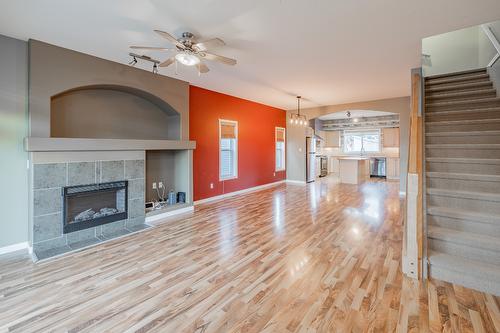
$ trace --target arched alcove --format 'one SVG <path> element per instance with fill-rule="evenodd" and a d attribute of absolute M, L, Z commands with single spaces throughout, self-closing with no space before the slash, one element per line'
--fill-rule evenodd
<path fill-rule="evenodd" d="M 162 99 L 150 93 L 132 87 L 113 85 L 91 85 L 67 90 L 51 97 L 51 124 L 50 128 L 51 137 L 76 138 L 123 139 L 160 140 L 180 140 L 180 114 Z"/>

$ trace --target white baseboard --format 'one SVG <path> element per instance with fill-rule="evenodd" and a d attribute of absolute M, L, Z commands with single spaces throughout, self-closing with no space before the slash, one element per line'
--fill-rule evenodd
<path fill-rule="evenodd" d="M 21 242 L 23 243 L 19 243 L 7 246 L 0 248 L 0 255 L 9 253 L 25 249 L 29 250 L 30 247 L 29 246 L 28 242 Z"/>
<path fill-rule="evenodd" d="M 291 180 L 287 179 L 286 182 L 286 183 L 298 185 L 306 185 L 306 182 L 305 181 Z"/>
<path fill-rule="evenodd" d="M 205 203 L 220 200 L 229 197 L 237 195 L 256 191 L 263 190 L 263 189 L 281 184 L 285 182 L 285 180 L 281 180 L 281 181 L 274 182 L 249 188 L 220 195 L 203 199 L 195 201 L 194 200 L 194 205 L 202 204 Z"/>
<path fill-rule="evenodd" d="M 194 211 L 194 207 L 193 206 L 189 206 L 189 207 L 180 208 L 178 209 L 159 214 L 151 216 L 147 216 L 145 220 L 146 223 L 157 221 L 169 217 L 180 214 L 192 212 Z"/>

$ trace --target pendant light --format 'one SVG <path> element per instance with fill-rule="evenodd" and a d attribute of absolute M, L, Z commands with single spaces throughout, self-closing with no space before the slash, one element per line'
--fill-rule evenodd
<path fill-rule="evenodd" d="M 307 126 L 307 119 L 305 115 L 301 115 L 300 112 L 300 106 L 301 96 L 297 96 L 297 113 L 292 113 L 290 116 L 290 123 L 295 125 L 306 126 Z"/>

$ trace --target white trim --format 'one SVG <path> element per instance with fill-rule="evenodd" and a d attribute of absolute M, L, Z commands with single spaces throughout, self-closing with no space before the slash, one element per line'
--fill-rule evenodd
<path fill-rule="evenodd" d="M 189 207 L 180 208 L 175 210 L 170 211 L 155 215 L 151 216 L 147 216 L 145 220 L 146 223 L 157 221 L 168 217 L 180 214 L 192 212 L 194 211 L 194 207 L 193 206 L 189 206 Z"/>
<path fill-rule="evenodd" d="M 219 166 L 218 171 L 219 177 L 219 181 L 224 181 L 238 178 L 238 142 L 239 144 L 238 136 L 239 138 L 238 131 L 238 121 L 223 119 L 219 119 L 219 144 L 218 148 L 219 154 L 218 164 Z M 235 137 L 236 135 L 235 142 L 235 149 L 234 164 L 233 168 L 234 168 L 232 176 L 224 178 L 221 177 L 221 168 L 220 164 L 221 160 L 221 149 L 220 145 L 221 139 L 221 127 L 222 123 L 225 123 L 234 124 L 235 128 Z"/>
<path fill-rule="evenodd" d="M 0 255 L 9 253 L 21 250 L 26 249 L 29 251 L 29 246 L 28 242 L 21 242 L 23 243 L 19 243 L 7 246 L 0 248 Z"/>
<path fill-rule="evenodd" d="M 275 157 L 275 172 L 287 171 L 286 170 L 286 128 L 280 127 L 275 127 Z M 283 166 L 281 169 L 277 169 L 276 166 L 276 160 L 277 140 L 277 136 L 278 130 L 282 130 L 283 132 L 284 143 L 283 152 L 283 156 L 282 160 L 283 162 Z"/>
<path fill-rule="evenodd" d="M 288 179 L 287 178 L 286 183 L 298 185 L 306 185 L 306 182 L 304 181 L 292 180 Z"/>
<path fill-rule="evenodd" d="M 285 180 L 275 182 L 266 184 L 253 187 L 237 191 L 231 192 L 216 196 L 194 201 L 194 205 L 196 205 L 206 203 L 223 199 L 229 197 L 241 194 L 258 191 L 270 187 L 277 185 L 278 185 L 285 182 Z"/>

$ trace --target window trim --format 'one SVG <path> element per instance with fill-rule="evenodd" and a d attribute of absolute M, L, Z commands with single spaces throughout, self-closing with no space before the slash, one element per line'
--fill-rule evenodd
<path fill-rule="evenodd" d="M 364 153 L 366 155 L 380 153 L 382 152 L 382 132 L 380 128 L 367 128 L 365 129 L 353 129 L 343 130 L 342 135 L 342 141 L 341 143 L 342 153 L 349 155 L 359 155 Z M 345 140 L 346 132 L 349 133 L 362 133 L 377 132 L 379 136 L 378 150 L 376 151 L 360 151 L 346 152 L 345 149 Z"/>
<path fill-rule="evenodd" d="M 219 138 L 218 147 L 218 171 L 219 181 L 224 181 L 238 178 L 238 137 L 239 139 L 238 130 L 238 121 L 223 119 L 219 119 L 219 127 L 218 140 Z M 234 173 L 232 176 L 228 177 L 221 177 L 221 131 L 222 123 L 227 123 L 236 125 L 235 126 L 235 144 L 236 142 L 234 149 L 235 153 L 234 159 L 235 163 L 234 164 Z"/>
<path fill-rule="evenodd" d="M 287 171 L 286 170 L 286 128 L 280 127 L 275 127 L 275 147 L 274 151 L 275 161 L 275 172 Z M 277 145 L 278 141 L 277 140 L 277 134 L 279 130 L 282 130 L 283 132 L 284 143 L 283 152 L 283 167 L 280 169 L 277 168 L 277 161 L 276 157 Z"/>

